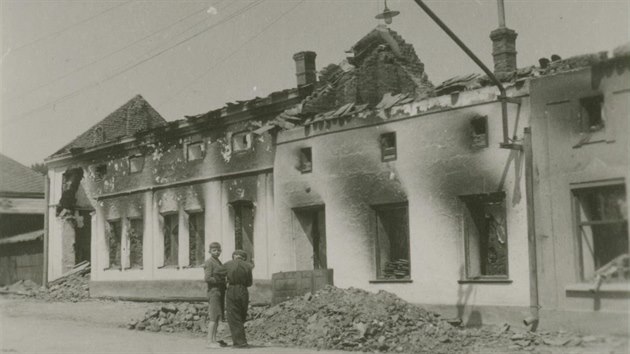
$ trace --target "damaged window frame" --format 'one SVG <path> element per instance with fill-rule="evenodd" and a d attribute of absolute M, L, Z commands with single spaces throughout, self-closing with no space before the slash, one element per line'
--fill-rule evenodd
<path fill-rule="evenodd" d="M 312 148 L 310 147 L 305 147 L 300 149 L 299 154 L 299 169 L 302 174 L 309 173 L 313 172 L 312 152 Z"/>
<path fill-rule="evenodd" d="M 139 216 L 137 217 L 127 217 L 128 226 L 126 231 L 129 253 L 128 267 L 124 269 L 139 270 L 143 269 L 144 253 L 144 219 Z M 131 230 L 136 230 L 137 228 L 131 226 L 139 221 L 141 224 L 139 241 L 140 247 L 139 262 L 134 262 L 133 251 L 132 239 L 131 234 Z"/>
<path fill-rule="evenodd" d="M 488 126 L 488 116 L 476 116 L 470 119 L 471 135 L 471 147 L 474 149 L 480 149 L 489 147 Z"/>
<path fill-rule="evenodd" d="M 108 169 L 107 163 L 103 163 L 94 165 L 93 166 L 94 177 L 95 181 L 102 181 L 105 177 L 107 175 Z"/>
<path fill-rule="evenodd" d="M 188 247 L 188 264 L 186 268 L 197 268 L 202 267 L 205 261 L 205 213 L 203 209 L 196 209 L 194 210 L 186 210 L 188 217 Z M 193 243 L 193 228 L 198 225 L 194 225 L 192 221 L 199 217 L 201 221 L 201 232 L 200 243 L 195 242 L 194 254 L 191 246 Z M 199 255 L 201 259 L 197 259 Z"/>
<path fill-rule="evenodd" d="M 128 162 L 128 173 L 131 174 L 141 173 L 144 167 L 144 156 L 140 154 L 136 154 L 132 155 L 127 158 Z M 139 167 L 138 164 L 134 164 L 134 161 L 139 161 Z M 135 171 L 133 166 L 137 166 L 136 167 Z"/>
<path fill-rule="evenodd" d="M 204 141 L 200 140 L 186 143 L 185 144 L 186 161 L 189 162 L 202 161 L 205 157 L 205 150 Z M 191 151 L 192 148 L 196 148 L 200 149 L 198 155 L 192 154 Z M 196 158 L 191 158 L 194 157 Z"/>
<path fill-rule="evenodd" d="M 582 127 L 581 131 L 584 133 L 593 133 L 605 130 L 606 126 L 604 119 L 603 109 L 604 109 L 604 94 L 595 95 L 579 98 L 581 122 Z"/>
<path fill-rule="evenodd" d="M 230 141 L 233 153 L 240 153 L 252 150 L 253 146 L 253 133 L 250 131 L 239 131 L 231 134 Z M 239 139 L 243 139 L 243 141 L 238 142 Z"/>
<path fill-rule="evenodd" d="M 235 250 L 241 249 L 248 253 L 248 258 L 250 261 L 254 261 L 255 241 L 254 229 L 255 217 L 255 210 L 254 203 L 249 200 L 239 200 L 229 203 L 232 209 L 233 215 Z M 243 211 L 245 209 L 249 209 L 251 213 L 251 229 L 250 233 L 251 245 L 251 251 L 244 248 L 244 238 L 245 236 L 243 230 L 245 225 L 243 224 L 244 220 Z"/>
<path fill-rule="evenodd" d="M 161 231 L 162 237 L 162 247 L 163 259 L 162 266 L 159 266 L 158 269 L 166 269 L 170 268 L 179 269 L 179 237 L 180 233 L 179 230 L 180 226 L 179 213 L 177 210 L 172 212 L 165 212 L 160 214 L 161 219 L 162 223 Z M 177 234 L 174 238 L 170 239 L 171 244 L 170 245 L 172 250 L 174 244 L 176 249 L 175 252 L 171 252 L 175 258 L 173 263 L 166 263 L 170 259 L 167 256 L 166 241 L 167 239 L 166 228 L 167 219 L 173 218 L 175 223 L 174 228 L 171 224 L 171 230 L 177 230 Z M 173 243 L 173 240 L 177 241 Z"/>
<path fill-rule="evenodd" d="M 587 203 L 586 196 L 590 194 L 598 194 L 603 197 L 603 192 L 618 189 L 623 189 L 623 204 L 627 205 L 627 187 L 623 180 L 617 180 L 587 183 L 572 186 L 571 190 L 574 228 L 579 278 L 581 282 L 585 282 L 611 280 L 619 283 L 630 282 L 630 272 L 621 265 L 623 254 L 628 255 L 628 245 L 630 241 L 628 237 L 628 224 L 627 211 L 624 212 L 622 204 L 618 203 L 620 218 L 607 218 L 606 211 L 601 209 L 596 211 L 602 214 L 598 220 L 592 214 L 591 219 L 586 220 L 588 217 L 583 206 Z M 625 244 L 613 248 L 620 251 L 625 247 L 626 253 L 622 252 L 611 259 L 598 262 L 595 239 L 609 234 L 600 232 L 598 236 L 593 232 L 593 228 L 609 227 L 620 224 L 621 229 L 617 237 L 621 238 L 616 242 L 623 244 L 625 239 Z M 590 205 L 591 211 L 595 215 L 594 205 Z M 590 239 L 588 234 L 583 230 L 590 229 Z M 586 256 L 592 256 L 590 260 L 586 260 Z M 610 244 L 609 240 L 604 244 Z M 622 194 L 614 194 L 619 196 Z M 601 198 L 598 202 L 602 202 Z"/>
<path fill-rule="evenodd" d="M 379 140 L 381 151 L 381 161 L 384 162 L 394 161 L 397 160 L 397 139 L 396 132 L 387 132 L 380 135 Z"/>
<path fill-rule="evenodd" d="M 106 220 L 106 235 L 105 233 L 107 247 L 108 263 L 108 267 L 103 270 L 116 270 L 121 271 L 123 267 L 122 246 L 123 222 L 122 218 L 112 219 Z M 118 259 L 118 264 L 112 264 L 112 251 L 111 247 L 112 243 L 111 238 L 113 230 L 117 230 L 117 240 L 114 241 L 118 243 L 118 254 L 116 258 Z"/>
<path fill-rule="evenodd" d="M 371 206 L 372 212 L 372 221 L 374 244 L 375 278 L 369 283 L 381 283 L 412 282 L 411 273 L 411 251 L 409 221 L 409 213 L 408 202 L 397 203 L 381 204 Z M 398 230 L 391 228 L 395 225 L 402 225 L 404 229 L 397 229 L 405 233 L 405 239 L 400 241 L 406 242 L 406 252 L 402 251 L 406 254 L 406 258 L 399 258 L 394 261 L 390 260 L 386 262 L 406 261 L 406 264 L 398 264 L 394 266 L 407 267 L 406 275 L 402 274 L 395 275 L 394 277 L 389 277 L 385 275 L 385 271 L 381 269 L 382 251 L 380 246 L 382 237 L 386 238 L 384 242 L 389 242 L 391 247 L 391 233 Z M 395 223 L 394 220 L 389 220 L 386 224 L 390 225 L 387 228 L 383 222 L 384 214 L 393 211 L 400 211 L 405 214 L 399 214 L 395 217 L 404 219 L 404 223 Z M 405 270 L 397 269 L 395 271 L 403 273 Z M 380 231 L 384 231 L 384 236 Z"/>
<path fill-rule="evenodd" d="M 459 283 L 472 282 L 511 282 L 509 275 L 509 241 L 507 220 L 506 193 L 503 191 L 499 192 L 465 195 L 459 196 L 462 206 L 464 230 L 465 279 L 460 279 Z M 483 254 L 482 250 L 483 246 L 482 241 L 488 243 L 489 241 L 491 230 L 495 230 L 497 242 L 504 247 L 505 269 L 502 274 L 489 274 L 488 268 L 492 268 L 492 263 L 484 263 Z M 476 220 L 472 213 L 481 211 L 484 213 L 486 220 L 494 221 L 494 224 L 488 225 L 484 235 L 479 228 L 479 220 Z M 498 210 L 501 214 L 501 220 L 497 221 L 493 214 L 486 211 L 489 207 L 498 206 Z M 473 246 L 473 229 L 477 236 L 476 238 L 477 244 Z M 472 262 L 477 262 L 475 271 L 472 268 Z M 485 260 L 487 261 L 490 255 L 487 249 L 488 253 Z M 492 218 L 487 218 L 489 213 Z"/>

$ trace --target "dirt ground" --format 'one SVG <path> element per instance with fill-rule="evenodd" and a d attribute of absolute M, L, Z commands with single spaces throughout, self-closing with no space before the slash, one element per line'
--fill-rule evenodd
<path fill-rule="evenodd" d="M 187 333 L 154 333 L 125 329 L 128 319 L 141 317 L 147 310 L 155 306 L 155 303 L 100 301 L 94 300 L 74 303 L 62 302 L 46 302 L 38 300 L 0 296 L 0 352 L 37 353 L 204 353 L 212 352 L 221 353 L 256 352 L 279 353 L 344 353 L 340 351 L 320 351 L 307 349 L 260 346 L 249 349 L 235 350 L 230 348 L 218 350 L 205 348 L 204 337 Z M 574 353 L 578 354 L 595 353 L 628 353 L 628 338 L 614 337 L 605 337 L 598 341 L 571 348 L 549 346 L 539 347 L 531 351 L 521 351 L 511 348 L 490 346 L 477 351 L 481 353 L 544 353 L 559 354 Z"/>

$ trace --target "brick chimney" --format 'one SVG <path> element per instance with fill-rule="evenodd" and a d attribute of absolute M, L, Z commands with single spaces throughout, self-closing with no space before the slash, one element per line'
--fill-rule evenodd
<path fill-rule="evenodd" d="M 514 30 L 504 27 L 500 27 L 491 32 L 490 37 L 493 43 L 493 50 L 492 54 L 494 59 L 494 74 L 503 73 L 507 73 L 515 71 L 517 68 L 516 55 L 517 53 L 515 45 L 517 34 Z"/>
<path fill-rule="evenodd" d="M 304 51 L 296 53 L 292 56 L 296 64 L 296 74 L 298 87 L 305 85 L 311 84 L 316 82 L 317 78 L 316 71 L 316 65 L 315 63 L 316 53 L 311 51 Z"/>

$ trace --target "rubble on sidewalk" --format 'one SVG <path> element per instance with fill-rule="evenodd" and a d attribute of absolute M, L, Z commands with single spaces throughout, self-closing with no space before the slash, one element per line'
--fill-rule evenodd
<path fill-rule="evenodd" d="M 477 328 L 463 328 L 461 320 L 443 318 L 438 314 L 408 303 L 395 295 L 384 291 L 373 293 L 354 288 L 344 289 L 328 286 L 315 293 L 297 297 L 274 306 L 249 306 L 248 319 L 245 325 L 248 339 L 251 343 L 280 346 L 369 352 L 438 353 L 484 352 L 502 350 L 521 352 L 534 351 L 541 347 L 551 350 L 555 347 L 570 348 L 590 348 L 609 339 L 604 336 L 583 336 L 566 332 L 530 332 L 525 327 L 516 329 L 508 325 Z M 126 326 L 130 329 L 158 332 L 190 332 L 200 334 L 207 332 L 207 303 L 181 303 L 159 303 L 146 312 L 142 318 L 129 321 Z M 224 339 L 230 337 L 226 323 L 219 324 L 218 337 Z"/>
<path fill-rule="evenodd" d="M 83 262 L 78 264 L 71 270 L 59 278 L 53 281 L 48 283 L 49 287 L 47 289 L 29 280 L 21 280 L 11 285 L 0 288 L 0 293 L 24 296 L 49 301 L 68 301 L 75 302 L 89 299 L 90 262 Z"/>
<path fill-rule="evenodd" d="M 376 294 L 355 288 L 343 289 L 329 286 L 310 296 L 298 297 L 265 310 L 260 317 L 246 323 L 248 338 L 264 343 L 325 349 L 339 349 L 351 351 L 379 352 L 415 352 L 448 353 L 459 352 L 463 348 L 474 344 L 474 339 L 483 333 L 478 330 L 461 330 L 451 325 L 438 314 L 410 304 L 393 294 L 383 291 Z"/>
<path fill-rule="evenodd" d="M 205 302 L 199 303 L 179 302 L 177 303 L 159 303 L 154 308 L 147 310 L 141 319 L 132 319 L 126 325 L 127 329 L 144 330 L 158 332 L 182 332 L 207 333 L 208 313 L 208 304 Z M 250 306 L 248 313 L 248 320 L 252 320 L 260 317 L 263 312 L 269 306 Z M 224 338 L 229 336 L 229 331 L 226 324 L 222 322 L 219 326 L 219 337 Z"/>
<path fill-rule="evenodd" d="M 27 279 L 28 280 L 19 280 L 13 284 L 2 287 L 0 287 L 0 294 L 11 294 L 27 296 L 33 296 L 30 294 L 34 294 L 40 291 L 40 286 L 32 281 Z"/>

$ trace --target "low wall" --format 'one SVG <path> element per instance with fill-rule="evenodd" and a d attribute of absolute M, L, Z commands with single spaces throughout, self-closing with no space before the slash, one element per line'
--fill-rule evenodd
<path fill-rule="evenodd" d="M 90 297 L 95 298 L 112 298 L 124 300 L 139 301 L 207 301 L 207 294 L 206 296 L 207 287 L 205 281 L 195 280 L 160 280 L 158 281 L 91 281 L 89 285 L 90 287 Z M 249 288 L 250 298 L 250 304 L 262 304 L 271 302 L 272 293 L 270 280 L 254 280 L 253 286 Z"/>

